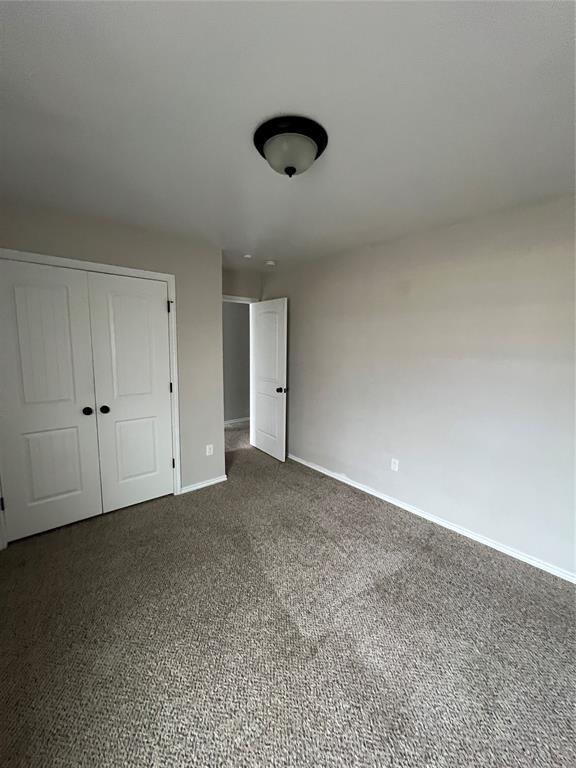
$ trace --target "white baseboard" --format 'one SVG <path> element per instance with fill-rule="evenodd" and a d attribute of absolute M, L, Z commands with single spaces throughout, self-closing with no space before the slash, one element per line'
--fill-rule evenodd
<path fill-rule="evenodd" d="M 227 475 L 223 475 L 218 477 L 203 481 L 187 486 L 182 487 L 173 495 L 180 495 L 206 487 L 223 482 L 227 480 Z"/>
<path fill-rule="evenodd" d="M 243 417 L 241 418 L 223 421 L 225 426 L 240 424 L 243 423 L 247 423 L 250 421 L 250 417 Z"/>
<path fill-rule="evenodd" d="M 355 481 L 342 474 L 336 473 L 321 466 L 305 460 L 292 454 L 288 454 L 288 458 L 330 477 L 378 498 L 464 536 L 547 572 L 572 583 L 576 583 L 576 574 L 558 567 L 503 544 L 432 514 L 427 513 L 412 505 L 382 493 L 361 483 Z"/>

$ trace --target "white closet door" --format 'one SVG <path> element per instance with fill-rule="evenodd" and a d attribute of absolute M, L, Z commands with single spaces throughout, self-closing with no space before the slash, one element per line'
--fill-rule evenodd
<path fill-rule="evenodd" d="M 101 513 L 101 502 L 88 296 L 87 274 L 81 271 L 26 263 L 0 260 L 0 466 L 6 510 L 7 537 L 9 541 L 43 531 Z"/>
<path fill-rule="evenodd" d="M 166 283 L 152 280 L 95 273 L 90 273 L 88 277 L 95 377 L 103 508 L 106 512 L 173 492 L 171 405 L 169 366 L 169 342 Z"/>
<path fill-rule="evenodd" d="M 251 377 L 250 392 L 251 403 L 250 410 L 250 441 L 252 445 L 281 461 L 285 461 L 286 445 L 286 401 L 287 333 L 287 298 L 282 298 L 250 304 L 250 342 L 251 356 L 250 373 Z"/>

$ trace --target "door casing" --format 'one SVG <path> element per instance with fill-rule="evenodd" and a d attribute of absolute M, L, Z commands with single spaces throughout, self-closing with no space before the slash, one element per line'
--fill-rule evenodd
<path fill-rule="evenodd" d="M 252 334 L 252 326 L 250 326 L 250 369 L 251 373 L 250 380 L 250 424 L 251 444 L 254 445 L 253 434 L 253 398 L 254 378 L 253 374 L 254 362 L 254 354 Z M 287 327 L 286 330 L 286 337 L 284 349 L 285 363 L 283 389 L 284 387 L 284 416 L 285 450 L 284 457 L 278 459 L 284 461 L 287 454 L 286 432 L 287 426 L 286 422 L 287 414 L 286 388 L 284 386 L 287 382 L 287 367 L 288 363 L 287 358 Z M 261 304 L 263 300 L 250 297 L 243 297 L 224 294 L 222 298 L 223 303 L 241 303 L 251 305 Z M 287 301 L 284 297 L 281 301 Z M 285 313 L 287 308 L 285 304 Z"/>
<path fill-rule="evenodd" d="M 178 494 L 181 490 L 180 446 L 177 355 L 176 322 L 176 298 L 175 275 L 167 273 L 161 273 L 138 269 L 53 256 L 0 248 L 0 259 L 33 263 L 86 271 L 135 277 L 165 282 L 167 286 L 167 293 L 170 310 L 168 315 L 170 380 L 173 384 L 173 394 L 171 400 L 172 441 L 172 448 L 175 465 L 173 473 L 173 493 Z M 6 548 L 7 543 L 5 513 L 0 510 L 0 549 Z M 2 486 L 2 468 L 0 464 L 0 489 Z"/>

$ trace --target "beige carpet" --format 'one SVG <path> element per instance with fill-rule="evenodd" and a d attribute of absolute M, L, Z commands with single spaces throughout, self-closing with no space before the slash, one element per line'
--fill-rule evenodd
<path fill-rule="evenodd" d="M 16 543 L 0 554 L 0 765 L 114 768 L 140 766 L 372 768 L 545 767 L 574 765 L 574 592 L 566 583 L 288 461 L 285 466 L 250 448 L 227 453 L 229 481 L 191 494 L 157 500 Z"/>

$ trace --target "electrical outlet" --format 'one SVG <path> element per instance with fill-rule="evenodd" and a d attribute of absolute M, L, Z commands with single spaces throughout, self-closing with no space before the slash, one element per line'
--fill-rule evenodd
<path fill-rule="evenodd" d="M 399 471 L 399 460 L 394 458 L 391 459 L 390 467 L 392 471 L 397 472 Z"/>
<path fill-rule="evenodd" d="M 213 444 L 207 444 L 206 447 L 206 455 L 208 456 L 212 456 L 213 454 Z"/>

